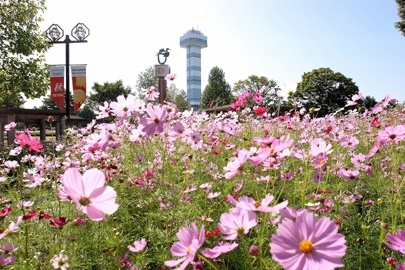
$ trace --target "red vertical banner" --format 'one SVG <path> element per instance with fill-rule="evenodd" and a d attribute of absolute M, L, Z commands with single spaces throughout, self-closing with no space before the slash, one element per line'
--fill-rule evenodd
<path fill-rule="evenodd" d="M 82 66 L 71 66 L 72 74 L 73 89 L 74 101 L 74 112 L 76 113 L 80 106 L 85 102 L 86 98 L 86 66 L 82 65 Z"/>
<path fill-rule="evenodd" d="M 62 112 L 64 111 L 64 67 L 62 66 L 50 66 L 50 71 L 51 91 L 51 97 L 54 102 L 61 108 Z"/>

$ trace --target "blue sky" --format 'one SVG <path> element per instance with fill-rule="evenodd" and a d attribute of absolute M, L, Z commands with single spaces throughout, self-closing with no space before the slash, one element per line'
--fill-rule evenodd
<path fill-rule="evenodd" d="M 87 44 L 71 44 L 71 64 L 87 64 L 88 91 L 94 83 L 114 82 L 120 79 L 134 90 L 139 73 L 157 62 L 155 54 L 160 48 L 172 48 L 167 62 L 171 67 L 173 73 L 177 73 L 176 86 L 186 90 L 186 50 L 179 47 L 179 38 L 192 27 L 197 28 L 208 37 L 208 47 L 202 50 L 202 90 L 207 83 L 210 69 L 215 66 L 222 68 L 230 85 L 251 75 L 265 76 L 276 81 L 280 85 L 289 80 L 300 82 L 302 74 L 321 67 L 328 67 L 352 79 L 364 94 L 373 96 L 378 100 L 388 93 L 401 102 L 405 101 L 405 37 L 395 29 L 394 23 L 399 20 L 397 13 L 397 3 L 393 0 L 247 0 L 130 1 L 80 0 L 61 1 L 57 0 L 46 0 L 47 9 L 43 15 L 44 21 L 40 24 L 44 31 L 53 23 L 57 23 L 64 29 L 66 35 L 79 22 L 86 24 L 91 31 Z M 46 53 L 47 64 L 65 64 L 64 45 L 58 43 Z M 37 100 L 27 102 L 26 107 L 32 107 L 41 103 Z"/>

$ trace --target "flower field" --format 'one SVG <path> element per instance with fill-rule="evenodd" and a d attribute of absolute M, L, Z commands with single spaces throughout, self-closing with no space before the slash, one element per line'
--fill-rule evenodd
<path fill-rule="evenodd" d="M 44 146 L 27 131 L 17 135 L 15 145 L 3 148 L 0 161 L 0 189 L 2 207 L 0 215 L 0 267 L 19 269 L 309 269 L 405 269 L 405 214 L 402 196 L 405 172 L 404 144 L 405 134 L 405 112 L 389 105 L 389 96 L 371 110 L 359 113 L 329 115 L 319 118 L 297 105 L 286 115 L 269 114 L 264 107 L 243 108 L 243 102 L 250 94 L 246 93 L 237 99 L 229 112 L 209 115 L 190 111 L 179 112 L 173 104 L 159 105 L 121 96 L 115 101 L 100 107 L 98 119 L 113 115 L 117 119 L 111 123 L 91 124 L 79 130 L 69 129 L 63 140 Z M 354 98 L 349 106 L 357 106 Z"/>

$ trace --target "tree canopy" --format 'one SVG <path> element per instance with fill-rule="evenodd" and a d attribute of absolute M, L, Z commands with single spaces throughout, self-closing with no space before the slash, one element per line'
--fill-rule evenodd
<path fill-rule="evenodd" d="M 49 72 L 48 67 L 45 63 L 44 53 L 46 52 L 49 46 L 42 31 L 41 31 L 38 23 L 43 20 L 39 13 L 44 11 L 45 7 L 45 1 L 31 0 L 0 0 L 0 100 L 9 107 L 23 100 L 23 97 L 30 98 L 38 98 L 44 95 L 49 87 Z"/>
<path fill-rule="evenodd" d="M 266 90 L 260 95 L 263 97 L 262 105 L 270 105 L 276 103 L 281 100 L 276 93 L 278 89 L 276 81 L 270 80 L 264 76 L 259 77 L 255 75 L 251 75 L 245 80 L 240 80 L 235 84 L 232 92 L 239 96 L 244 92 L 249 91 L 251 92 L 251 96 L 247 103 L 254 104 L 252 97 L 254 93 L 257 93 L 263 86 L 267 86 Z"/>
<path fill-rule="evenodd" d="M 175 84 L 171 84 L 167 89 L 167 94 L 166 101 L 175 104 L 180 111 L 184 111 L 185 110 L 190 109 L 190 105 L 187 99 L 187 95 L 186 91 L 182 89 L 178 89 Z"/>
<path fill-rule="evenodd" d="M 334 72 L 329 68 L 319 68 L 303 74 L 302 77 L 302 82 L 298 83 L 297 90 L 292 96 L 292 99 L 301 102 L 305 107 L 309 108 L 313 107 L 316 108 L 320 108 L 327 113 L 332 113 L 345 106 L 348 100 L 350 100 L 353 95 L 358 94 L 359 90 L 355 83 L 349 78 L 338 72 Z"/>
<path fill-rule="evenodd" d="M 215 105 L 215 106 L 219 106 L 231 104 L 233 100 L 230 84 L 226 82 L 225 78 L 225 74 L 223 70 L 216 66 L 211 69 L 208 80 L 208 84 L 205 88 L 204 92 L 201 94 L 200 101 L 200 108 L 209 108 L 213 100 Z"/>
<path fill-rule="evenodd" d="M 404 37 L 405 35 L 405 0 L 396 0 L 396 2 L 398 5 L 398 15 L 401 20 L 401 21 L 395 23 L 395 27 L 401 32 Z"/>
<path fill-rule="evenodd" d="M 51 98 L 51 94 L 49 94 L 42 100 L 42 104 L 41 106 L 37 108 L 35 106 L 35 109 L 44 110 L 52 110 L 61 111 L 61 109 L 57 103 Z M 69 95 L 70 105 L 70 111 L 73 112 L 74 112 L 74 102 L 73 95 L 71 94 Z M 64 105 L 64 112 L 66 109 L 66 102 Z M 66 100 L 66 90 L 65 92 L 64 101 Z"/>
<path fill-rule="evenodd" d="M 87 99 L 87 102 L 90 108 L 96 111 L 100 105 L 104 105 L 104 102 L 116 101 L 117 97 L 121 95 L 128 96 L 126 95 L 131 94 L 131 88 L 128 86 L 124 86 L 122 80 L 120 80 L 112 83 L 108 82 L 103 83 L 105 84 L 100 84 L 96 82 L 92 88 L 93 92 Z"/>
<path fill-rule="evenodd" d="M 155 89 L 158 89 L 158 78 L 154 76 L 154 70 L 152 66 L 151 66 L 148 68 L 144 71 L 139 73 L 138 76 L 136 87 L 138 98 L 142 99 L 144 98 L 142 93 L 141 90 L 142 88 L 147 89 L 154 85 Z"/>

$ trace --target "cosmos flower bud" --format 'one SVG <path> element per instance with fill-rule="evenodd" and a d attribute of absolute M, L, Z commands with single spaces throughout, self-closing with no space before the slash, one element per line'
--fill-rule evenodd
<path fill-rule="evenodd" d="M 389 228 L 389 224 L 382 222 L 381 225 L 382 228 L 387 229 Z"/>
<path fill-rule="evenodd" d="M 396 259 L 391 257 L 387 258 L 387 263 L 393 265 L 397 264 L 396 263 Z"/>
<path fill-rule="evenodd" d="M 251 256 L 258 256 L 260 252 L 259 248 L 257 246 L 253 245 L 250 247 L 250 248 L 249 252 Z"/>

